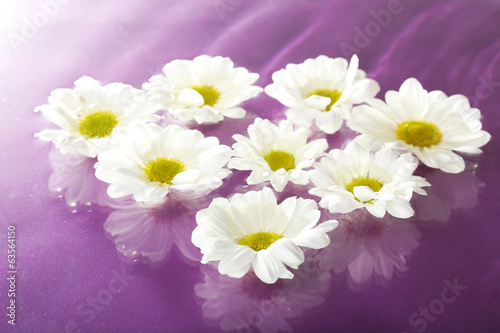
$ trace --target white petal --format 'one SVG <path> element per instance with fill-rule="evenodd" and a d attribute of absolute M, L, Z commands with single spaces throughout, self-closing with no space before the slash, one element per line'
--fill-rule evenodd
<path fill-rule="evenodd" d="M 272 175 L 271 180 L 271 184 L 273 187 L 277 192 L 281 192 L 284 188 L 288 182 L 288 178 L 289 176 L 287 172 L 283 169 L 280 169 Z M 283 171 L 284 172 L 279 172 L 279 171 Z"/>
<path fill-rule="evenodd" d="M 172 183 L 174 185 L 190 183 L 193 183 L 198 178 L 201 173 L 201 171 L 196 169 L 190 169 L 192 170 L 187 170 L 178 174 L 173 178 Z"/>
<path fill-rule="evenodd" d="M 287 265 L 292 268 L 297 269 L 299 265 L 304 262 L 304 254 L 302 250 L 291 240 L 287 238 L 281 238 L 272 244 L 267 250 L 273 257 Z"/>
<path fill-rule="evenodd" d="M 354 194 L 356 198 L 357 198 L 362 202 L 367 202 L 371 200 L 375 200 L 378 198 L 377 197 L 376 193 L 367 186 L 355 186 L 353 189 Z"/>
<path fill-rule="evenodd" d="M 236 119 L 242 118 L 245 116 L 246 112 L 243 108 L 237 107 L 232 107 L 234 108 L 229 108 L 219 109 L 219 112 L 226 117 L 233 118 L 238 118 Z"/>
<path fill-rule="evenodd" d="M 353 54 L 350 61 L 346 76 L 346 84 L 348 87 L 352 85 L 354 81 L 356 73 L 359 67 L 359 59 L 356 54 Z"/>
<path fill-rule="evenodd" d="M 386 204 L 386 208 L 388 213 L 395 217 L 404 219 L 407 218 L 411 217 L 414 215 L 414 211 L 411 206 L 410 203 L 403 200 L 396 200 L 398 201 L 387 202 Z"/>
<path fill-rule="evenodd" d="M 325 110 L 326 106 L 331 102 L 331 98 L 317 95 L 313 95 L 304 100 L 304 101 L 308 107 L 319 110 Z"/>
<path fill-rule="evenodd" d="M 204 104 L 204 100 L 201 94 L 199 93 L 195 90 L 190 88 L 187 88 L 182 90 L 179 94 L 178 99 L 179 99 L 179 103 L 188 106 L 197 107 L 202 105 Z"/>
<path fill-rule="evenodd" d="M 286 111 L 286 115 L 288 119 L 292 120 L 293 122 L 297 124 L 306 125 L 310 123 L 315 117 L 317 113 L 322 111 L 318 111 L 315 109 L 313 110 L 305 108 L 291 108 Z"/>
<path fill-rule="evenodd" d="M 309 177 L 307 172 L 302 170 L 293 169 L 290 174 L 290 180 L 294 183 L 300 185 L 306 185 L 309 181 Z"/>
<path fill-rule="evenodd" d="M 338 226 L 338 222 L 334 220 L 326 221 L 322 223 L 313 229 L 304 231 L 296 237 L 293 238 L 293 240 L 297 245 L 310 248 L 316 249 L 320 249 L 325 247 L 330 244 L 330 238 L 326 233 L 331 231 Z"/>
<path fill-rule="evenodd" d="M 338 131 L 341 127 L 343 123 L 343 119 L 341 115 L 340 115 L 335 111 L 331 111 L 327 112 L 322 112 L 316 115 L 316 123 L 319 128 L 323 131 L 328 134 L 332 134 Z"/>
<path fill-rule="evenodd" d="M 233 242 L 223 239 L 214 237 L 209 239 L 204 242 L 203 247 L 201 247 L 201 251 L 203 255 L 201 263 L 205 264 L 211 261 L 219 260 L 227 253 L 232 250 L 236 246 Z M 199 231 L 199 228 L 194 229 Z"/>
<path fill-rule="evenodd" d="M 236 278 L 240 278 L 246 274 L 250 268 L 255 257 L 256 257 L 257 253 L 253 250 L 247 246 L 234 246 L 231 251 L 227 252 L 220 261 L 218 268 L 220 273 Z"/>
<path fill-rule="evenodd" d="M 272 284 L 276 282 L 279 277 L 280 273 L 280 265 L 284 265 L 273 257 L 269 252 L 265 250 L 257 251 L 257 255 L 252 265 L 255 273 L 259 279 L 268 284 Z"/>
<path fill-rule="evenodd" d="M 365 207 L 372 215 L 379 218 L 383 218 L 385 215 L 386 211 L 386 207 L 384 202 L 382 201 L 377 201 L 372 204 L 366 204 Z"/>
<path fill-rule="evenodd" d="M 135 199 L 139 202 L 149 202 L 153 203 L 155 202 L 159 202 L 164 199 L 164 197 L 168 194 L 169 190 L 169 186 L 163 186 L 151 185 L 149 186 L 141 186 L 140 188 L 136 188 L 133 193 Z M 110 187 L 111 188 L 114 184 L 111 184 Z"/>
<path fill-rule="evenodd" d="M 323 202 L 323 198 L 320 204 L 321 206 L 329 209 L 330 212 L 335 213 L 347 213 L 351 212 L 356 209 L 362 208 L 364 206 L 353 198 L 337 198 L 333 199 L 333 198 L 328 201 L 324 200 L 324 204 Z"/>

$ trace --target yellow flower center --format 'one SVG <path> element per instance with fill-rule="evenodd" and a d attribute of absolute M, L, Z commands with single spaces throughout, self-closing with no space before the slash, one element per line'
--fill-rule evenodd
<path fill-rule="evenodd" d="M 204 101 L 204 105 L 214 106 L 215 104 L 218 100 L 220 96 L 220 92 L 218 90 L 211 86 L 203 85 L 197 85 L 190 88 L 196 91 L 203 97 Z"/>
<path fill-rule="evenodd" d="M 143 167 L 143 169 L 147 177 L 150 182 L 158 182 L 162 185 L 165 184 L 172 185 L 172 181 L 175 176 L 179 173 L 185 170 L 185 164 L 177 159 L 161 157 L 150 161 Z"/>
<path fill-rule="evenodd" d="M 258 251 L 266 249 L 273 243 L 279 239 L 283 237 L 283 236 L 277 233 L 273 232 L 256 232 L 258 233 L 253 233 L 245 236 L 237 240 L 239 245 L 244 245 L 248 246 L 255 251 Z"/>
<path fill-rule="evenodd" d="M 439 128 L 435 125 L 429 122 L 417 120 L 411 121 L 406 121 L 400 124 L 396 130 L 396 134 L 398 138 L 408 144 L 422 149 L 425 147 L 431 147 L 436 145 L 441 142 L 442 134 Z"/>
<path fill-rule="evenodd" d="M 381 181 L 367 176 L 360 176 L 362 177 L 357 177 L 352 179 L 349 183 L 345 184 L 345 189 L 350 192 L 354 194 L 353 189 L 354 191 L 354 187 L 359 186 L 365 186 L 369 187 L 372 191 L 377 192 L 382 188 L 383 184 Z M 359 201 L 359 199 L 355 197 L 356 200 Z"/>
<path fill-rule="evenodd" d="M 99 137 L 101 138 L 110 135 L 115 127 L 118 123 L 115 114 L 105 111 L 97 111 L 86 116 L 80 119 L 79 124 L 79 131 L 82 135 L 90 138 Z"/>
<path fill-rule="evenodd" d="M 293 155 L 287 152 L 278 150 L 273 150 L 268 154 L 264 158 L 269 165 L 272 171 L 276 171 L 283 168 L 287 171 L 295 168 L 295 163 L 294 165 L 295 160 Z"/>
<path fill-rule="evenodd" d="M 307 98 L 313 95 L 316 95 L 324 97 L 329 97 L 331 100 L 329 104 L 325 107 L 324 112 L 330 111 L 331 106 L 340 99 L 342 93 L 339 91 L 335 89 L 334 90 L 330 89 L 317 89 L 307 94 L 306 98 Z"/>

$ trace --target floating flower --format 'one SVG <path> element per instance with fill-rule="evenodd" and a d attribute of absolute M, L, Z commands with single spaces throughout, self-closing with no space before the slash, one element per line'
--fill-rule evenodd
<path fill-rule="evenodd" d="M 352 141 L 344 150 L 334 149 L 316 165 L 314 170 L 309 171 L 310 177 L 316 188 L 311 189 L 309 193 L 321 197 L 320 206 L 327 209 L 333 213 L 348 213 L 356 209 L 365 208 L 376 217 L 383 217 L 386 212 L 398 218 L 407 218 L 413 216 L 414 212 L 409 202 L 414 192 L 424 195 L 427 193 L 420 187 L 430 185 L 424 178 L 412 175 L 418 165 L 418 160 L 410 154 L 405 154 L 398 157 L 389 147 L 374 153 Z"/>
<path fill-rule="evenodd" d="M 216 137 L 204 137 L 202 133 L 196 130 L 186 130 L 176 125 L 172 125 L 162 128 L 155 124 L 136 123 L 126 128 L 116 129 L 112 134 L 117 146 L 98 155 L 98 162 L 96 166 L 96 177 L 110 184 L 107 191 L 110 197 L 117 198 L 132 194 L 137 202 L 157 202 L 163 199 L 170 191 L 178 191 L 187 193 L 193 196 L 200 196 L 222 185 L 222 179 L 231 174 L 228 169 L 223 168 L 229 159 L 231 150 L 228 146 L 220 145 Z"/>
<path fill-rule="evenodd" d="M 380 89 L 378 83 L 371 79 L 366 78 L 366 73 L 358 68 L 359 58 L 354 54 L 349 64 L 345 58 L 331 58 L 321 55 L 314 59 L 307 59 L 303 64 L 289 64 L 284 68 L 272 74 L 273 83 L 265 87 L 265 93 L 276 99 L 289 108 L 286 113 L 288 118 L 298 124 L 309 123 L 314 119 L 319 128 L 326 133 L 333 133 L 340 129 L 344 120 L 348 117 L 354 104 L 360 104 L 375 96 Z"/>
<path fill-rule="evenodd" d="M 203 254 L 202 263 L 207 263 L 211 261 L 220 261 L 218 267 L 220 273 L 237 278 L 241 278 L 252 268 L 258 278 L 264 282 L 270 284 L 276 282 L 278 278 L 290 279 L 294 276 L 284 265 L 297 269 L 304 261 L 304 252 L 299 246 L 317 249 L 327 246 L 330 241 L 326 233 L 334 229 L 337 225 L 337 221 L 330 220 L 316 226 L 320 216 L 316 203 L 312 200 L 293 197 L 286 198 L 279 206 L 271 189 L 265 188 L 260 191 L 251 191 L 244 194 L 236 194 L 229 200 L 225 198 L 215 198 L 208 208 L 200 211 L 196 217 L 198 225 L 192 235 L 192 242 L 200 248 Z"/>
<path fill-rule="evenodd" d="M 219 56 L 213 57 L 202 55 L 190 60 L 175 60 L 163 66 L 163 74 L 153 76 L 143 87 L 151 97 L 152 101 L 167 109 L 175 118 L 185 121 L 195 120 L 198 124 L 220 122 L 224 117 L 235 118 L 242 118 L 245 114 L 245 110 L 237 105 L 256 96 L 262 91 L 261 87 L 251 85 L 260 77 L 255 73 L 249 73 L 247 69 L 240 67 L 235 68 L 233 62 L 228 58 Z"/>
<path fill-rule="evenodd" d="M 93 157 L 112 146 L 111 134 L 117 128 L 124 127 L 135 121 L 156 121 L 160 118 L 154 114 L 159 108 L 149 103 L 145 92 L 123 83 L 113 83 L 103 86 L 96 80 L 87 76 L 83 76 L 75 82 L 75 89 L 57 89 L 52 92 L 48 99 L 49 104 L 40 106 L 34 109 L 40 112 L 61 128 L 60 130 L 46 129 L 34 135 L 43 140 L 52 141 L 61 153 L 73 153 Z"/>
<path fill-rule="evenodd" d="M 321 139 L 306 143 L 310 131 L 304 127 L 294 131 L 292 121 L 281 121 L 277 127 L 269 121 L 257 118 L 253 124 L 248 127 L 249 138 L 239 135 L 232 136 L 238 142 L 233 145 L 233 156 L 228 165 L 231 168 L 241 170 L 251 170 L 252 172 L 247 180 L 248 184 L 254 184 L 269 181 L 276 191 L 282 191 L 289 180 L 295 184 L 306 185 L 309 181 L 308 173 L 302 169 L 311 167 L 316 158 L 323 154 L 328 145 L 325 139 Z"/>
<path fill-rule="evenodd" d="M 463 171 L 465 167 L 463 158 L 453 152 L 480 153 L 480 147 L 486 144 L 490 139 L 490 134 L 481 130 L 480 111 L 475 108 L 471 108 L 469 102 L 465 96 L 460 95 L 446 96 L 442 91 L 431 91 L 429 94 L 415 78 L 409 78 L 401 86 L 399 92 L 393 91 L 388 91 L 385 96 L 386 102 L 376 99 L 369 100 L 367 105 L 358 106 L 353 110 L 352 119 L 347 123 L 350 128 L 361 133 L 359 140 L 363 142 L 374 143 L 375 148 L 388 145 L 395 149 L 414 153 L 425 165 L 451 173 L 457 173 Z"/>

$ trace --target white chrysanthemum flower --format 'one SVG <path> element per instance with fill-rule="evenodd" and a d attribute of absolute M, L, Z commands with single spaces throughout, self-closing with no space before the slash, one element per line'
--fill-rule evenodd
<path fill-rule="evenodd" d="M 110 197 L 117 198 L 132 194 L 137 202 L 157 202 L 161 200 L 172 190 L 187 193 L 193 196 L 203 195 L 221 185 L 223 179 L 232 172 L 224 167 L 230 158 L 231 150 L 229 146 L 219 145 L 219 140 L 215 137 L 204 137 L 202 133 L 196 130 L 187 130 L 175 125 L 171 125 L 163 128 L 155 124 L 135 123 L 126 128 L 116 129 L 112 134 L 117 146 L 100 154 L 96 166 L 96 176 L 101 180 L 110 184 L 107 191 Z"/>
<path fill-rule="evenodd" d="M 333 213 L 348 213 L 356 209 L 365 208 L 373 215 L 380 218 L 384 216 L 386 212 L 398 218 L 407 218 L 413 216 L 414 212 L 409 202 L 414 192 L 424 195 L 427 193 L 420 187 L 431 185 L 424 178 L 412 175 L 418 164 L 418 160 L 410 154 L 405 154 L 398 157 L 389 147 L 374 153 L 351 141 L 344 150 L 334 149 L 316 165 L 314 170 L 309 171 L 310 177 L 316 188 L 311 189 L 309 193 L 321 197 L 320 206 L 327 209 Z"/>
<path fill-rule="evenodd" d="M 350 128 L 361 133 L 358 141 L 370 144 L 376 149 L 384 144 L 398 150 L 412 152 L 426 165 L 433 168 L 437 168 L 450 173 L 458 173 L 465 169 L 464 159 L 453 152 L 478 153 L 482 151 L 478 149 L 490 140 L 490 134 L 481 130 L 480 111 L 475 108 L 471 108 L 469 102 L 465 96 L 461 95 L 446 96 L 442 91 L 435 91 L 427 92 L 415 78 L 409 78 L 401 86 L 399 92 L 393 91 L 388 91 L 385 96 L 386 102 L 376 99 L 368 101 L 368 105 L 358 106 L 353 110 L 352 119 L 347 123 Z"/>
<path fill-rule="evenodd" d="M 237 278 L 241 278 L 252 268 L 259 279 L 268 284 L 276 282 L 278 278 L 290 279 L 294 276 L 284 265 L 297 269 L 304 261 L 304 252 L 299 246 L 317 249 L 327 246 L 330 241 L 326 233 L 332 230 L 338 225 L 337 221 L 330 220 L 316 226 L 321 215 L 314 200 L 292 197 L 286 198 L 279 206 L 270 187 L 259 191 L 250 191 L 244 194 L 236 194 L 229 200 L 225 198 L 215 198 L 208 208 L 198 212 L 196 217 L 198 225 L 193 232 L 192 237 L 193 243 L 200 248 L 203 254 L 202 263 L 207 263 L 211 261 L 220 261 L 218 266 L 219 272 Z"/>
<path fill-rule="evenodd" d="M 37 107 L 35 111 L 39 111 L 62 129 L 58 130 L 47 129 L 35 134 L 38 138 L 53 142 L 58 150 L 62 153 L 72 153 L 93 157 L 112 146 L 111 134 L 115 128 L 124 127 L 134 121 L 156 121 L 161 118 L 153 114 L 158 110 L 158 106 L 149 103 L 145 92 L 123 83 L 113 83 L 103 86 L 96 80 L 90 77 L 84 76 L 75 81 L 75 89 L 55 89 L 48 98 L 48 104 Z"/>
<path fill-rule="evenodd" d="M 273 124 L 268 120 L 258 118 L 248 128 L 249 138 L 239 135 L 232 136 L 238 142 L 233 145 L 233 156 L 228 165 L 231 168 L 241 170 L 251 170 L 252 172 L 247 180 L 248 184 L 255 184 L 270 181 L 275 191 L 282 191 L 286 184 L 290 181 L 296 184 L 305 185 L 310 181 L 307 172 L 303 169 L 311 167 L 314 161 L 327 149 L 328 145 L 326 139 L 320 139 L 307 143 L 309 129 L 303 128 L 294 131 L 292 122 L 288 120 L 280 122 L 278 126 Z"/>
<path fill-rule="evenodd" d="M 175 118 L 185 121 L 195 120 L 198 124 L 220 122 L 224 117 L 235 118 L 241 118 L 245 116 L 245 110 L 237 105 L 258 95 L 264 89 L 252 85 L 258 80 L 259 75 L 255 73 L 249 73 L 247 69 L 240 67 L 235 68 L 233 63 L 229 58 L 220 56 L 212 57 L 203 55 L 190 60 L 175 60 L 163 66 L 163 74 L 156 75 L 150 78 L 149 82 L 144 83 L 143 88 L 148 91 L 152 101 L 167 109 Z"/>
<path fill-rule="evenodd" d="M 302 64 L 289 64 L 284 68 L 272 74 L 273 83 L 265 87 L 265 93 L 276 99 L 289 108 L 286 113 L 287 117 L 299 124 L 309 123 L 314 119 L 319 129 L 330 134 L 335 132 L 341 128 L 344 119 L 348 117 L 354 104 L 360 104 L 375 96 L 380 89 L 378 83 L 371 79 L 366 78 L 366 73 L 358 68 L 359 59 L 354 54 L 349 64 L 345 58 L 332 58 L 322 55 L 314 59 L 308 59 Z"/>

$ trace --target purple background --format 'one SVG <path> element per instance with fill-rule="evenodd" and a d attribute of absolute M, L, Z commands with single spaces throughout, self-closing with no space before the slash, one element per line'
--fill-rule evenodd
<path fill-rule="evenodd" d="M 51 170 L 47 158 L 52 145 L 33 139 L 33 133 L 54 126 L 32 109 L 43 103 L 54 88 L 72 87 L 74 80 L 83 75 L 93 76 L 104 84 L 119 81 L 138 87 L 166 63 L 177 58 L 191 59 L 200 54 L 230 56 L 235 63 L 261 75 L 258 85 L 268 85 L 271 73 L 291 62 L 297 63 L 323 53 L 331 57 L 345 56 L 340 47 L 342 42 L 359 47 L 360 67 L 380 83 L 382 90 L 397 89 L 407 77 L 417 77 L 428 90 L 440 89 L 449 95 L 459 93 L 468 96 L 482 111 L 484 129 L 492 133 L 492 139 L 479 158 L 473 186 L 459 177 L 451 179 L 437 196 L 441 199 L 447 221 L 419 223 L 420 246 L 410 259 L 407 277 L 395 276 L 389 289 L 374 285 L 357 294 L 348 288 L 344 277 L 335 274 L 321 304 L 287 320 L 295 332 L 413 332 L 407 317 L 440 296 L 444 280 L 456 279 L 468 288 L 427 326 L 426 332 L 494 332 L 500 330 L 500 284 L 499 157 L 500 53 L 500 3 L 496 0 L 450 0 L 446 1 L 402 0 L 385 27 L 376 24 L 373 14 L 387 9 L 392 0 L 359 1 L 238 0 L 160 1 L 98 1 L 67 0 L 57 8 L 40 5 L 48 1 L 23 1 L 23 6 L 10 1 L 2 2 L 0 51 L 0 119 L 2 170 L 0 174 L 1 229 L 1 270 L 6 273 L 6 242 L 7 224 L 17 226 L 18 265 L 16 302 L 17 313 L 15 329 L 6 323 L 7 285 L 4 278 L 0 284 L 1 306 L 0 332 L 64 332 L 67 322 L 81 323 L 81 332 L 181 332 L 220 331 L 219 322 L 204 319 L 200 300 L 195 297 L 194 285 L 204 281 L 198 265 L 186 264 L 175 251 L 161 268 L 127 264 L 118 256 L 114 245 L 101 227 L 108 214 L 97 211 L 72 213 L 63 202 L 49 193 L 47 186 Z M 79 315 L 77 309 L 80 304 L 106 290 L 118 269 L 134 278 L 91 318 Z M 245 105 L 248 110 L 262 117 L 281 117 L 279 104 L 263 94 Z M 11 42 L 13 34 L 21 36 L 27 24 L 34 21 L 41 25 L 17 46 Z M 360 44 L 358 29 L 379 26 L 379 31 Z M 204 131 L 230 131 L 231 121 L 221 127 Z M 482 78 L 489 79 L 497 84 L 482 89 Z M 228 136 L 220 140 L 227 144 L 231 143 Z"/>

